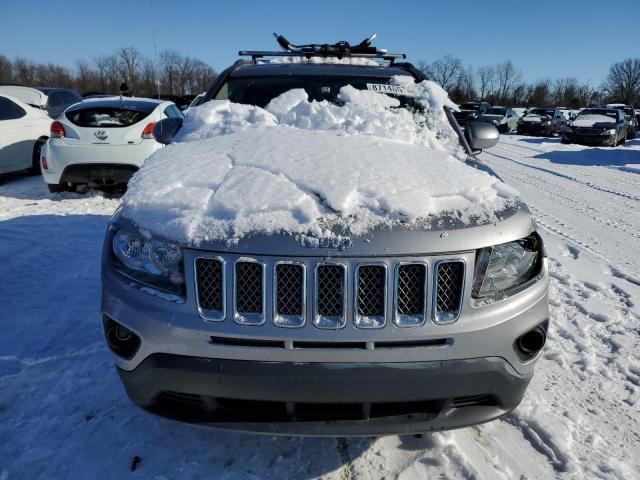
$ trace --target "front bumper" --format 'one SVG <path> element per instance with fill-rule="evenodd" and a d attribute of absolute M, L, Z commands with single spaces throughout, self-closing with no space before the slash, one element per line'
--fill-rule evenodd
<path fill-rule="evenodd" d="M 522 122 L 517 124 L 517 132 L 520 134 L 543 135 L 549 135 L 554 131 L 553 125 L 543 125 L 540 123 L 526 122 Z"/>
<path fill-rule="evenodd" d="M 220 428 L 276 434 L 328 435 L 333 436 L 409 434 L 464 427 L 492 420 L 509 412 L 520 403 L 532 374 L 520 375 L 504 359 L 496 357 L 472 359 L 423 362 L 387 363 L 303 363 L 263 362 L 193 357 L 164 354 L 155 354 L 148 357 L 133 371 L 117 369 L 128 395 L 138 405 L 151 412 L 177 420 Z"/>
<path fill-rule="evenodd" d="M 615 136 L 591 135 L 586 135 L 574 133 L 566 132 L 566 130 L 563 134 L 563 138 L 573 143 L 588 145 L 611 145 L 615 140 Z"/>

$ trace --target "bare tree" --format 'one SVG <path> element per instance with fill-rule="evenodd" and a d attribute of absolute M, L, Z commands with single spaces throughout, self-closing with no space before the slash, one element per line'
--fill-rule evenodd
<path fill-rule="evenodd" d="M 514 89 L 521 81 L 521 72 L 517 70 L 510 60 L 497 65 L 495 68 L 497 87 L 496 97 L 499 103 L 507 103 L 512 95 Z"/>
<path fill-rule="evenodd" d="M 142 61 L 142 56 L 139 50 L 133 46 L 121 48 L 118 51 L 118 59 L 119 71 L 122 77 L 122 80 L 127 82 L 130 89 L 135 92 L 139 67 Z"/>
<path fill-rule="evenodd" d="M 139 87 L 141 94 L 152 97 L 157 95 L 158 93 L 157 89 L 159 88 L 158 81 L 158 75 L 155 63 L 146 57 L 142 63 L 140 74 L 140 87 Z"/>
<path fill-rule="evenodd" d="M 483 66 L 477 69 L 477 74 L 479 86 L 480 100 L 484 101 L 489 94 L 493 91 L 495 78 L 495 69 L 491 66 Z"/>
<path fill-rule="evenodd" d="M 161 81 L 166 94 L 175 94 L 177 91 L 180 65 L 181 61 L 181 55 L 177 52 L 173 50 L 163 50 L 160 54 L 160 61 Z"/>
<path fill-rule="evenodd" d="M 451 90 L 459 81 L 461 76 L 464 72 L 462 62 L 458 59 L 450 55 L 446 55 L 446 56 L 433 62 L 427 69 L 430 78 L 441 85 L 443 89 L 447 91 Z"/>
<path fill-rule="evenodd" d="M 607 77 L 602 85 L 602 89 L 609 99 L 615 101 L 619 101 L 630 104 L 640 101 L 640 58 L 629 58 L 620 62 L 616 62 L 611 66 Z"/>
<path fill-rule="evenodd" d="M 13 78 L 13 69 L 11 61 L 5 56 L 0 54 L 0 83 L 10 83 Z"/>
<path fill-rule="evenodd" d="M 552 104 L 552 95 L 551 88 L 552 82 L 548 79 L 544 79 L 538 81 L 530 87 L 530 91 L 528 97 L 527 102 L 529 106 L 544 107 Z"/>

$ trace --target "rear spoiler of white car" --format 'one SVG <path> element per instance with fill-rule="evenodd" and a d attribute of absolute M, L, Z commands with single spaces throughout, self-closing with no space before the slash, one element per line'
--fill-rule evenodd
<path fill-rule="evenodd" d="M 47 103 L 48 97 L 41 91 L 33 88 L 20 86 L 4 85 L 0 87 L 0 93 L 8 95 L 36 108 L 44 109 Z"/>

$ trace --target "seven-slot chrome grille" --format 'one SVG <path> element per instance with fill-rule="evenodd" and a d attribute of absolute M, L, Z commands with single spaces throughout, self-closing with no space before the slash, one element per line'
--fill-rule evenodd
<path fill-rule="evenodd" d="M 434 262 L 431 266 L 425 261 L 394 261 L 374 262 L 353 260 L 345 263 L 304 259 L 299 261 L 261 261 L 243 258 L 225 260 L 221 257 L 201 258 L 194 261 L 197 300 L 200 313 L 204 319 L 218 321 L 230 318 L 243 325 L 260 325 L 269 319 L 278 327 L 302 327 L 308 322 L 321 329 L 339 329 L 351 322 L 358 328 L 384 328 L 390 320 L 398 327 L 416 327 L 422 325 L 430 318 L 436 323 L 449 323 L 457 320 L 461 312 L 464 287 L 465 264 L 463 259 L 447 259 Z M 227 288 L 231 290 L 233 297 L 225 301 Z"/>

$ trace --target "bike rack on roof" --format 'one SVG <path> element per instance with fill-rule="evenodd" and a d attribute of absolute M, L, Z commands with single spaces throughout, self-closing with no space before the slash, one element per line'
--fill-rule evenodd
<path fill-rule="evenodd" d="M 239 56 L 250 56 L 255 64 L 257 59 L 267 57 L 303 57 L 309 59 L 316 57 L 320 57 L 325 58 L 329 57 L 344 58 L 358 58 L 381 59 L 387 61 L 392 65 L 396 59 L 405 59 L 406 55 L 402 53 L 388 53 L 386 49 L 379 49 L 370 45 L 376 36 L 376 33 L 361 42 L 357 45 L 352 46 L 347 41 L 341 41 L 334 44 L 315 44 L 295 45 L 290 43 L 286 38 L 280 35 L 273 33 L 277 41 L 284 51 L 240 51 Z"/>

